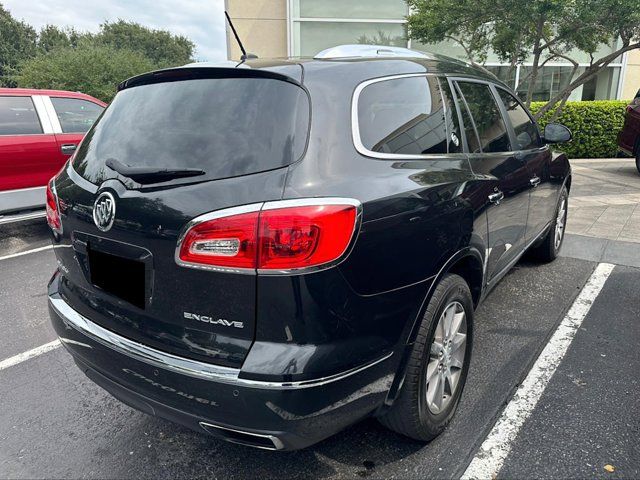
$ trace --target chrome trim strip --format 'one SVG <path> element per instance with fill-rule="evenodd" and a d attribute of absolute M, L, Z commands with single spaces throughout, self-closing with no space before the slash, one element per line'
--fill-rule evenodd
<path fill-rule="evenodd" d="M 331 197 L 315 197 L 311 198 L 293 199 L 266 202 L 261 210 L 271 210 L 283 208 L 323 205 L 350 205 L 357 208 L 361 207 L 361 202 L 353 198 Z"/>
<path fill-rule="evenodd" d="M 352 97 L 351 108 L 352 140 L 357 151 L 361 154 L 373 158 L 389 160 L 426 160 L 461 159 L 466 159 L 468 155 L 464 153 L 430 154 L 400 154 L 376 152 L 367 149 L 362 142 L 360 134 L 358 114 L 358 103 L 359 97 L 364 89 L 369 85 L 385 81 L 407 78 L 419 77 L 438 76 L 432 73 L 412 73 L 410 74 L 400 74 L 376 78 L 362 82 L 355 89 Z"/>
<path fill-rule="evenodd" d="M 195 378 L 245 387 L 284 390 L 290 390 L 315 387 L 341 380 L 370 368 L 386 360 L 392 356 L 393 352 L 388 353 L 373 361 L 355 368 L 329 376 L 301 381 L 287 382 L 272 382 L 239 378 L 240 369 L 214 365 L 208 363 L 182 357 L 147 346 L 121 336 L 94 323 L 76 311 L 57 294 L 49 295 L 49 304 L 67 326 L 76 330 L 82 334 L 106 347 L 137 360 L 153 366 Z"/>
<path fill-rule="evenodd" d="M 200 379 L 226 381 L 231 383 L 238 377 L 239 369 L 217 366 L 194 360 L 182 358 L 172 354 L 160 351 L 123 337 L 92 322 L 69 306 L 57 293 L 48 297 L 51 306 L 67 326 L 71 327 L 93 340 L 115 351 L 148 364 Z"/>
<path fill-rule="evenodd" d="M 280 450 L 284 448 L 282 441 L 275 436 L 266 434 L 260 434 L 236 429 L 201 421 L 199 424 L 207 433 L 211 433 L 207 429 L 208 426 L 223 431 L 228 431 L 250 436 L 267 439 L 275 446 L 273 448 L 245 443 L 239 440 L 237 440 L 224 436 L 225 440 L 242 445 L 260 449 L 273 451 L 276 450 Z"/>
<path fill-rule="evenodd" d="M 40 209 L 39 211 L 22 214 L 10 214 L 4 215 L 0 214 L 0 225 L 29 220 L 35 219 L 42 218 L 46 217 L 46 211 Z"/>

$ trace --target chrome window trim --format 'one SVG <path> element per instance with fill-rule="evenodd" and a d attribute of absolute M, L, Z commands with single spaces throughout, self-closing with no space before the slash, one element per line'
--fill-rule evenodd
<path fill-rule="evenodd" d="M 362 82 L 356 87 L 352 96 L 351 107 L 351 126 L 353 143 L 357 151 L 361 154 L 373 158 L 389 160 L 400 160 L 419 159 L 423 160 L 446 159 L 462 159 L 467 158 L 467 153 L 424 154 L 402 154 L 375 152 L 366 148 L 362 142 L 359 125 L 358 110 L 358 104 L 360 95 L 365 88 L 370 85 L 381 82 L 407 78 L 422 77 L 439 77 L 433 73 L 411 73 L 409 74 L 401 74 L 375 78 Z M 444 107 L 446 116 L 446 104 Z"/>
<path fill-rule="evenodd" d="M 251 204 L 219 210 L 201 215 L 188 222 L 179 235 L 174 255 L 176 263 L 181 266 L 196 269 L 226 273 L 234 273 L 250 275 L 298 275 L 322 271 L 336 266 L 345 260 L 353 248 L 359 233 L 362 220 L 362 203 L 356 199 L 339 197 L 315 197 L 311 198 L 294 199 L 271 201 Z M 356 207 L 356 220 L 350 241 L 347 247 L 335 261 L 314 266 L 291 269 L 260 269 L 224 267 L 198 264 L 184 261 L 179 256 L 182 243 L 188 231 L 196 225 L 203 222 L 235 215 L 284 208 L 311 206 L 317 205 L 350 205 Z"/>
<path fill-rule="evenodd" d="M 285 390 L 290 390 L 315 387 L 338 381 L 359 373 L 384 361 L 392 356 L 393 352 L 384 354 L 374 360 L 364 364 L 336 374 L 307 380 L 288 382 L 275 382 L 247 379 L 239 377 L 241 370 L 236 368 L 220 366 L 171 354 L 134 341 L 106 329 L 88 319 L 72 308 L 57 292 L 49 296 L 49 304 L 66 326 L 75 330 L 103 346 L 141 362 L 160 368 L 199 379 L 254 388 Z M 69 343 L 65 338 L 64 344 Z"/>

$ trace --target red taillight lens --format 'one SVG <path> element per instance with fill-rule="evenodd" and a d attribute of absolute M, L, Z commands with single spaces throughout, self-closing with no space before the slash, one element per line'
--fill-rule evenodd
<path fill-rule="evenodd" d="M 255 268 L 256 250 L 256 242 L 259 212 L 248 213 L 214 219 L 197 224 L 188 231 L 181 244 L 179 257 L 182 261 L 194 264 L 200 264 L 224 267 L 247 268 Z"/>
<path fill-rule="evenodd" d="M 260 228 L 258 269 L 293 269 L 321 265 L 337 259 L 345 252 L 353 235 L 356 218 L 356 207 L 349 205 L 314 205 L 261 211 Z"/>
<path fill-rule="evenodd" d="M 61 223 L 59 211 L 58 206 L 58 202 L 56 196 L 54 192 L 53 183 L 53 179 L 47 184 L 46 193 L 46 216 L 48 225 L 55 231 L 61 231 Z"/>
<path fill-rule="evenodd" d="M 244 268 L 264 270 L 284 270 L 305 268 L 327 264 L 341 257 L 348 248 L 355 230 L 357 219 L 357 208 L 350 204 L 317 204 L 278 208 L 275 202 L 266 205 L 264 210 L 206 220 L 197 224 L 187 231 L 179 247 L 179 261 L 192 266 L 209 266 L 227 268 Z"/>

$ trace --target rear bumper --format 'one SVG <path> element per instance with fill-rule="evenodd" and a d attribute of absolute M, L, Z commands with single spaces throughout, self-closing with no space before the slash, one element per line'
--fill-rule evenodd
<path fill-rule="evenodd" d="M 233 442 L 273 450 L 290 450 L 302 448 L 322 440 L 375 411 L 383 403 L 392 381 L 396 366 L 395 358 L 389 354 L 367 364 L 332 376 L 296 382 L 272 382 L 243 379 L 241 369 L 228 368 L 183 358 L 142 345 L 101 327 L 72 309 L 58 293 L 55 277 L 49 289 L 49 310 L 53 325 L 61 341 L 87 376 L 123 402 L 142 411 Z"/>

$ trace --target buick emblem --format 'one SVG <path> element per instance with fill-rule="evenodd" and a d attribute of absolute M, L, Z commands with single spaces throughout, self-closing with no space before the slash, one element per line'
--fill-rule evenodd
<path fill-rule="evenodd" d="M 114 198 L 112 194 L 108 192 L 104 192 L 99 195 L 94 204 L 93 213 L 93 220 L 98 229 L 104 232 L 108 231 L 111 228 L 115 218 L 116 207 Z"/>

